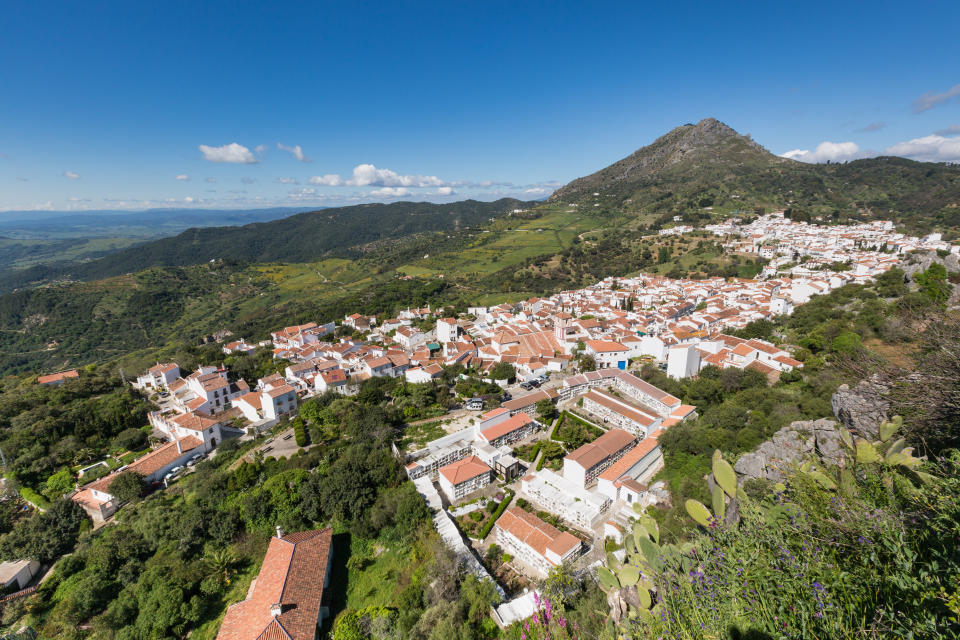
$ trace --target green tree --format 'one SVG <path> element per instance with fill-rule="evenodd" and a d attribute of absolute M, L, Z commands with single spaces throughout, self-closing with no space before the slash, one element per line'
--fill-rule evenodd
<path fill-rule="evenodd" d="M 511 363 L 505 362 L 498 362 L 492 369 L 490 373 L 490 377 L 495 380 L 511 380 L 515 378 L 516 374 L 516 369 Z"/>
<path fill-rule="evenodd" d="M 556 409 L 552 401 L 548 399 L 542 399 L 536 403 L 536 410 L 540 421 L 545 424 L 549 424 L 553 420 L 556 415 Z"/>
<path fill-rule="evenodd" d="M 73 489 L 74 485 L 74 479 L 72 474 L 67 467 L 63 467 L 62 469 L 48 478 L 42 491 L 45 496 L 52 501 L 64 495 Z"/>
<path fill-rule="evenodd" d="M 116 498 L 119 503 L 123 503 L 139 499 L 143 491 L 144 485 L 144 480 L 142 475 L 134 471 L 125 471 L 117 475 L 117 476 L 111 483 L 109 489 L 110 493 Z"/>
<path fill-rule="evenodd" d="M 944 305 L 949 298 L 951 291 L 951 287 L 947 280 L 947 273 L 945 268 L 942 264 L 934 263 L 925 271 L 915 274 L 914 279 L 920 288 L 920 292 L 930 301 L 937 305 Z"/>

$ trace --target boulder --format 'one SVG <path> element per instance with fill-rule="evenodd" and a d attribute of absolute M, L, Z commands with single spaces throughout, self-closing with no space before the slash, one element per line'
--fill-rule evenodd
<path fill-rule="evenodd" d="M 874 382 L 861 381 L 852 389 L 846 384 L 840 386 L 831 399 L 831 407 L 836 418 L 846 427 L 865 437 L 872 439 L 877 437 L 879 430 L 879 425 L 889 417 L 890 402 L 885 398 L 888 392 L 887 388 Z"/>
<path fill-rule="evenodd" d="M 839 459 L 841 445 L 836 422 L 827 418 L 810 421 L 796 421 L 776 432 L 771 440 L 763 443 L 753 452 L 745 454 L 738 459 L 734 466 L 741 482 L 754 478 L 759 478 L 776 482 L 782 479 L 784 470 L 815 454 L 827 459 L 835 461 Z"/>

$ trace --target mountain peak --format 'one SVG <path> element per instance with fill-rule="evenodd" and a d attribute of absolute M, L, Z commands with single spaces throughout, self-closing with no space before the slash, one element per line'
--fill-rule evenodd
<path fill-rule="evenodd" d="M 628 200 L 636 192 L 662 183 L 713 174 L 719 177 L 738 167 L 768 168 L 782 164 L 785 160 L 774 155 L 752 140 L 749 135 L 742 135 L 724 123 L 712 117 L 703 119 L 696 124 L 680 125 L 627 157 L 595 173 L 573 181 L 553 194 L 551 200 L 578 200 L 601 192 Z"/>

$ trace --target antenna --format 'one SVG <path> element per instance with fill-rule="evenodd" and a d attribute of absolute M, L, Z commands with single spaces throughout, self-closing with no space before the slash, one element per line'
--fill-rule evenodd
<path fill-rule="evenodd" d="M 122 367 L 119 367 L 119 369 L 122 380 L 124 387 L 127 383 L 124 372 Z"/>

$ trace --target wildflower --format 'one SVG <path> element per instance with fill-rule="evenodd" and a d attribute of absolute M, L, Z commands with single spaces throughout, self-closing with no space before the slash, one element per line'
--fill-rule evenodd
<path fill-rule="evenodd" d="M 824 588 L 819 582 L 815 581 L 812 584 L 813 588 L 818 591 L 823 591 Z"/>

